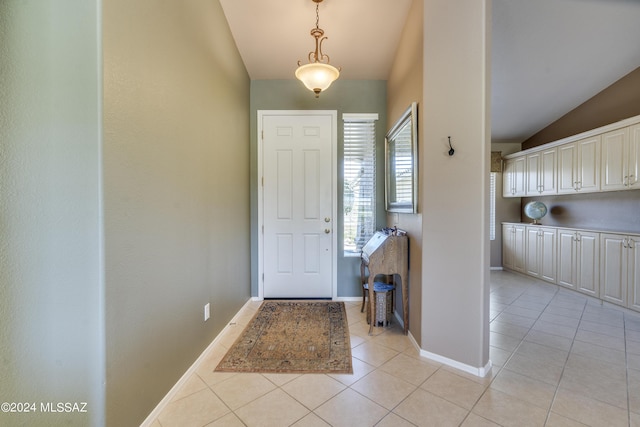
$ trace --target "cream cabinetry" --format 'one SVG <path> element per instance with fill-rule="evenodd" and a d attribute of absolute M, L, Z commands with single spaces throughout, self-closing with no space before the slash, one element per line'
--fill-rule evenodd
<path fill-rule="evenodd" d="M 565 287 L 582 292 L 595 297 L 599 297 L 599 233 L 579 230 L 565 229 L 558 229 L 558 284 Z"/>
<path fill-rule="evenodd" d="M 640 189 L 640 116 L 636 116 L 606 126 L 506 156 L 503 177 L 503 197 L 518 197 L 557 194 L 568 194 L 635 189 Z"/>
<path fill-rule="evenodd" d="M 503 197 L 522 197 L 526 195 L 525 188 L 526 162 L 526 157 L 524 156 L 506 160 L 503 175 Z"/>
<path fill-rule="evenodd" d="M 598 135 L 567 144 L 562 145 L 558 147 L 558 193 L 561 194 L 581 192 L 592 192 L 599 191 L 600 187 L 600 153 L 601 137 Z"/>
<path fill-rule="evenodd" d="M 601 189 L 604 191 L 612 191 L 639 188 L 638 184 L 640 164 L 640 125 L 636 125 L 631 127 L 619 129 L 607 133 L 602 136 L 601 163 Z"/>
<path fill-rule="evenodd" d="M 527 196 L 553 194 L 557 194 L 557 147 L 552 148 L 532 153 L 526 156 L 526 161 L 527 171 L 525 175 L 526 179 L 526 186 L 525 191 Z"/>
<path fill-rule="evenodd" d="M 551 228 L 534 225 L 530 226 L 526 226 L 526 245 L 525 250 L 526 270 L 526 274 L 552 283 L 556 283 L 556 240 L 557 232 L 555 228 Z"/>
<path fill-rule="evenodd" d="M 525 226 L 520 224 L 503 224 L 502 242 L 503 244 L 503 266 L 506 268 L 523 273 L 525 272 Z"/>
<path fill-rule="evenodd" d="M 503 267 L 601 299 L 619 305 L 635 310 L 640 312 L 640 234 L 614 233 L 515 223 L 503 223 Z"/>
<path fill-rule="evenodd" d="M 613 233 L 601 233 L 600 239 L 601 247 L 601 285 L 600 298 L 613 303 L 626 306 L 629 301 L 629 308 L 640 309 L 640 278 L 640 253 L 640 235 L 629 235 Z"/>

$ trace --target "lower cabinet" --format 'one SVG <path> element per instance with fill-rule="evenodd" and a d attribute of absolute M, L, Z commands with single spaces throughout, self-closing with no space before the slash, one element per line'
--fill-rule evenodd
<path fill-rule="evenodd" d="M 555 228 L 549 228 L 536 225 L 526 226 L 526 274 L 552 283 L 556 283 L 556 240 L 557 232 Z"/>
<path fill-rule="evenodd" d="M 586 231 L 579 231 L 568 229 L 558 229 L 558 284 L 565 287 L 576 290 L 595 297 L 599 297 L 599 233 Z"/>
<path fill-rule="evenodd" d="M 600 298 L 604 300 L 638 310 L 640 309 L 640 265 L 640 236 L 618 234 L 612 233 L 601 233 L 601 281 L 602 285 L 600 294 Z"/>
<path fill-rule="evenodd" d="M 640 311 L 640 235 L 559 228 L 546 226 L 505 223 L 503 227 L 503 267 L 512 270 L 616 304 L 635 310 Z"/>
<path fill-rule="evenodd" d="M 502 235 L 503 241 L 503 266 L 511 270 L 523 273 L 525 272 L 525 226 L 520 224 L 503 224 L 503 231 Z"/>

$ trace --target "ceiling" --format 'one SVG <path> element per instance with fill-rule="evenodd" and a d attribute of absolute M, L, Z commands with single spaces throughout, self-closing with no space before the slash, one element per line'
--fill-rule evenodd
<path fill-rule="evenodd" d="M 640 0 L 492 0 L 492 141 L 521 142 L 599 92 L 640 65 Z M 314 49 L 314 40 L 308 33 L 315 25 L 315 3 L 311 0 L 220 0 L 232 33 L 251 79 L 291 79 L 299 60 L 306 64 L 308 53 Z M 341 79 L 387 79 L 412 0 L 324 0 L 319 7 L 319 25 L 328 37 L 323 46 L 333 65 L 342 67 Z"/>

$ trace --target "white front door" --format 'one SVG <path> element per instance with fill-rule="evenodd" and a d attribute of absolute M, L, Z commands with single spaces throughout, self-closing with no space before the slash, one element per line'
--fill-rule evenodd
<path fill-rule="evenodd" d="M 295 112 L 261 111 L 258 119 L 261 154 L 262 224 L 261 266 L 263 297 L 268 298 L 329 298 L 333 297 L 335 232 L 334 196 L 336 187 L 334 179 L 336 120 L 336 112 L 316 111 Z"/>

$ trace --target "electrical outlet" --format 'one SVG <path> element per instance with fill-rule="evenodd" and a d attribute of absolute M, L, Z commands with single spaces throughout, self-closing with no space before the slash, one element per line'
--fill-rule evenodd
<path fill-rule="evenodd" d="M 207 321 L 210 317 L 210 303 L 207 303 L 204 307 L 204 321 Z"/>

